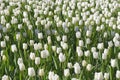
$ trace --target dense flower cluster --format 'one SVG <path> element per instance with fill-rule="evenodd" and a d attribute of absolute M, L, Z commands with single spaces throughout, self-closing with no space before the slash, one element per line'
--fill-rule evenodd
<path fill-rule="evenodd" d="M 120 25 L 120 0 L 0 0 L 0 25 L 1 23 L 0 30 L 0 80 L 110 80 L 115 80 L 120 79 Z"/>

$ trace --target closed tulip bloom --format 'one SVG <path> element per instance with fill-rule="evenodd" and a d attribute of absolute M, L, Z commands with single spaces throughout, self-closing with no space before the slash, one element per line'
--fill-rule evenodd
<path fill-rule="evenodd" d="M 76 33 L 76 38 L 80 38 L 81 36 L 81 34 L 78 30 Z"/>
<path fill-rule="evenodd" d="M 31 60 L 35 60 L 35 53 L 31 52 L 29 57 L 30 57 Z"/>
<path fill-rule="evenodd" d="M 18 58 L 17 62 L 19 66 L 20 63 L 23 63 L 23 59 L 22 58 Z"/>
<path fill-rule="evenodd" d="M 65 42 L 67 42 L 67 36 L 65 35 L 62 36 L 62 41 Z"/>
<path fill-rule="evenodd" d="M 34 46 L 34 50 L 38 50 L 39 48 L 37 43 L 35 43 Z"/>
<path fill-rule="evenodd" d="M 35 76 L 35 71 L 33 67 L 29 67 L 28 70 L 28 76 L 32 77 Z"/>
<path fill-rule="evenodd" d="M 103 80 L 104 79 L 103 76 L 102 72 L 95 72 L 94 79 L 95 80 Z"/>
<path fill-rule="evenodd" d="M 56 51 L 58 54 L 62 52 L 62 48 L 61 47 L 57 47 L 57 51 Z"/>
<path fill-rule="evenodd" d="M 52 50 L 55 52 L 57 48 L 56 46 L 52 46 Z"/>
<path fill-rule="evenodd" d="M 16 35 L 16 39 L 19 40 L 21 39 L 21 37 L 20 33 L 17 33 Z"/>
<path fill-rule="evenodd" d="M 12 52 L 17 52 L 17 48 L 15 44 L 14 44 L 10 46 L 12 47 L 11 48 Z"/>
<path fill-rule="evenodd" d="M 2 60 L 5 61 L 7 60 L 5 59 L 7 59 L 5 55 L 2 55 Z"/>
<path fill-rule="evenodd" d="M 46 58 L 50 55 L 49 54 L 48 50 L 44 50 L 42 51 L 41 52 L 41 58 Z"/>
<path fill-rule="evenodd" d="M 34 45 L 34 40 L 30 40 L 30 46 Z"/>
<path fill-rule="evenodd" d="M 91 50 L 91 52 L 96 52 L 96 47 L 92 47 Z"/>
<path fill-rule="evenodd" d="M 52 77 L 54 77 L 54 72 L 50 71 L 48 75 L 48 79 L 51 80 L 52 80 Z"/>
<path fill-rule="evenodd" d="M 73 68 L 73 66 L 71 62 L 70 61 L 67 65 L 68 68 Z"/>
<path fill-rule="evenodd" d="M 43 39 L 43 33 L 38 33 L 38 39 Z"/>
<path fill-rule="evenodd" d="M 104 73 L 104 78 L 105 80 L 109 80 L 109 73 Z"/>
<path fill-rule="evenodd" d="M 117 63 L 116 59 L 111 59 L 110 64 L 111 62 L 111 66 L 114 67 L 112 68 L 117 67 Z"/>
<path fill-rule="evenodd" d="M 118 54 L 118 59 L 120 59 L 120 51 Z"/>
<path fill-rule="evenodd" d="M 107 59 L 107 54 L 103 53 L 102 54 L 102 59 L 105 60 Z"/>
<path fill-rule="evenodd" d="M 93 58 L 96 59 L 98 58 L 98 52 L 93 52 Z"/>
<path fill-rule="evenodd" d="M 64 62 L 66 59 L 66 58 L 65 54 L 61 53 L 59 55 L 59 60 L 60 62 Z"/>
<path fill-rule="evenodd" d="M 83 40 L 79 40 L 79 46 L 82 47 L 84 46 L 84 44 Z"/>
<path fill-rule="evenodd" d="M 52 78 L 52 80 L 59 80 L 59 77 L 56 73 Z"/>
<path fill-rule="evenodd" d="M 38 72 L 39 77 L 40 76 L 44 76 L 44 69 L 39 69 Z"/>
<path fill-rule="evenodd" d="M 83 56 L 83 52 L 80 47 L 79 48 L 78 46 L 76 51 L 79 57 Z"/>
<path fill-rule="evenodd" d="M 38 65 L 40 64 L 40 57 L 35 57 L 35 64 Z"/>
<path fill-rule="evenodd" d="M 87 57 L 91 56 L 90 55 L 90 51 L 88 50 L 84 52 L 84 55 Z"/>
<path fill-rule="evenodd" d="M 75 74 L 79 74 L 80 72 L 80 67 L 79 63 L 75 63 L 74 66 L 74 70 Z"/>
<path fill-rule="evenodd" d="M 10 77 L 8 75 L 4 75 L 3 77 L 2 75 L 2 80 L 10 80 Z"/>
<path fill-rule="evenodd" d="M 102 43 L 98 43 L 97 47 L 99 50 L 104 49 L 104 44 Z"/>
<path fill-rule="evenodd" d="M 87 64 L 86 68 L 89 72 L 90 71 L 92 70 L 92 65 L 91 64 Z"/>
<path fill-rule="evenodd" d="M 5 41 L 1 41 L 1 47 L 4 47 L 2 48 L 6 47 L 6 42 Z"/>
<path fill-rule="evenodd" d="M 64 76 L 67 77 L 70 75 L 70 70 L 68 69 L 64 69 Z"/>
<path fill-rule="evenodd" d="M 22 63 L 20 63 L 19 66 L 20 71 L 24 71 L 25 69 L 25 65 Z"/>
<path fill-rule="evenodd" d="M 70 79 L 73 80 L 78 80 L 80 79 L 74 78 Z"/>
<path fill-rule="evenodd" d="M 82 62 L 82 66 L 84 67 L 88 64 L 87 63 L 84 59 Z"/>
<path fill-rule="evenodd" d="M 116 78 L 119 79 L 120 79 L 120 71 L 118 69 L 116 72 Z"/>
<path fill-rule="evenodd" d="M 27 44 L 25 43 L 23 43 L 23 49 L 26 50 L 27 48 Z"/>

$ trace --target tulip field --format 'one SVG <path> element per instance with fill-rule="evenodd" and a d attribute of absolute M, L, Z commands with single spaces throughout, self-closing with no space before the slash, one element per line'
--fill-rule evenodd
<path fill-rule="evenodd" d="M 0 80 L 120 80 L 120 0 L 0 0 Z"/>

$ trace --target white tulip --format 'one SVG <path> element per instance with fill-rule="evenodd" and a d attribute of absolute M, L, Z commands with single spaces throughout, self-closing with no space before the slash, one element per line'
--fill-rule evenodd
<path fill-rule="evenodd" d="M 8 75 L 4 75 L 3 77 L 2 75 L 2 80 L 10 80 L 9 76 Z"/>
<path fill-rule="evenodd" d="M 40 64 L 40 57 L 35 57 L 35 64 L 38 65 Z"/>
<path fill-rule="evenodd" d="M 94 79 L 95 80 L 103 80 L 104 79 L 103 76 L 102 72 L 95 72 Z"/>
<path fill-rule="evenodd" d="M 40 76 L 44 76 L 44 69 L 39 69 L 38 72 L 39 77 Z"/>
<path fill-rule="evenodd" d="M 84 46 L 84 44 L 83 40 L 79 40 L 79 46 L 82 47 Z"/>
<path fill-rule="evenodd" d="M 38 39 L 43 39 L 43 33 L 38 33 Z"/>
<path fill-rule="evenodd" d="M 104 76 L 105 80 L 109 80 L 109 73 L 104 73 Z"/>
<path fill-rule="evenodd" d="M 84 67 L 88 64 L 87 63 L 84 59 L 82 62 L 82 66 Z"/>
<path fill-rule="evenodd" d="M 70 75 L 70 70 L 68 69 L 64 69 L 64 76 L 67 77 Z"/>
<path fill-rule="evenodd" d="M 29 67 L 28 70 L 28 75 L 31 77 L 35 76 L 35 71 L 33 67 Z"/>
<path fill-rule="evenodd" d="M 116 72 L 116 78 L 119 79 L 120 79 L 120 71 L 118 69 Z"/>
<path fill-rule="evenodd" d="M 98 52 L 93 52 L 93 58 L 96 59 L 98 58 Z"/>
<path fill-rule="evenodd" d="M 16 39 L 19 40 L 21 39 L 21 37 L 20 33 L 17 33 L 16 35 Z"/>
<path fill-rule="evenodd" d="M 23 63 L 23 59 L 22 58 L 18 58 L 17 62 L 19 66 L 20 63 Z"/>
<path fill-rule="evenodd" d="M 62 51 L 61 47 L 57 47 L 57 52 L 58 54 L 62 52 Z"/>
<path fill-rule="evenodd" d="M 27 44 L 25 43 L 23 43 L 23 49 L 26 50 L 27 48 Z"/>
<path fill-rule="evenodd" d="M 53 78 L 52 76 L 52 80 L 59 80 L 59 76 L 57 74 L 54 74 Z"/>
<path fill-rule="evenodd" d="M 42 50 L 41 53 L 41 58 L 46 58 L 50 55 L 49 54 L 48 50 Z"/>
<path fill-rule="evenodd" d="M 62 36 L 62 41 L 65 42 L 67 42 L 67 36 L 65 35 Z"/>
<path fill-rule="evenodd" d="M 55 74 L 53 73 L 55 72 L 50 71 L 48 75 L 48 79 L 50 80 L 54 80 L 51 78 L 53 78 Z"/>
<path fill-rule="evenodd" d="M 60 62 L 64 62 L 66 59 L 66 58 L 65 54 L 61 53 L 59 55 L 59 60 Z"/>
<path fill-rule="evenodd" d="M 86 68 L 89 72 L 90 71 L 92 70 L 92 65 L 91 64 L 87 64 Z"/>
<path fill-rule="evenodd" d="M 88 50 L 84 52 L 84 55 L 87 57 L 91 56 L 90 55 L 90 51 Z"/>
<path fill-rule="evenodd" d="M 15 44 L 14 44 L 10 46 L 12 47 L 11 48 L 12 52 L 17 52 L 17 48 Z"/>
<path fill-rule="evenodd" d="M 79 74 L 80 72 L 80 67 L 79 63 L 75 63 L 74 66 L 74 70 L 75 74 Z"/>
<path fill-rule="evenodd" d="M 20 71 L 24 71 L 25 69 L 25 65 L 22 63 L 20 63 L 19 66 Z"/>
<path fill-rule="evenodd" d="M 118 54 L 118 59 L 120 59 L 120 51 Z"/>
<path fill-rule="evenodd" d="M 76 33 L 76 38 L 80 38 L 81 36 L 81 34 L 78 30 Z"/>
<path fill-rule="evenodd" d="M 73 67 L 72 63 L 68 62 L 70 63 L 67 63 L 67 67 L 69 68 L 73 68 Z"/>
<path fill-rule="evenodd" d="M 5 41 L 1 41 L 1 47 L 5 48 L 6 46 L 6 42 Z"/>
<path fill-rule="evenodd" d="M 30 40 L 30 44 L 31 46 L 34 45 L 34 40 Z"/>
<path fill-rule="evenodd" d="M 117 63 L 116 59 L 111 59 L 110 64 L 111 62 L 111 66 L 114 67 L 112 68 L 117 67 Z"/>
<path fill-rule="evenodd" d="M 31 60 L 35 60 L 35 53 L 31 52 L 29 57 L 30 57 Z"/>
<path fill-rule="evenodd" d="M 104 44 L 102 43 L 98 43 L 97 47 L 99 50 L 104 49 Z"/>

